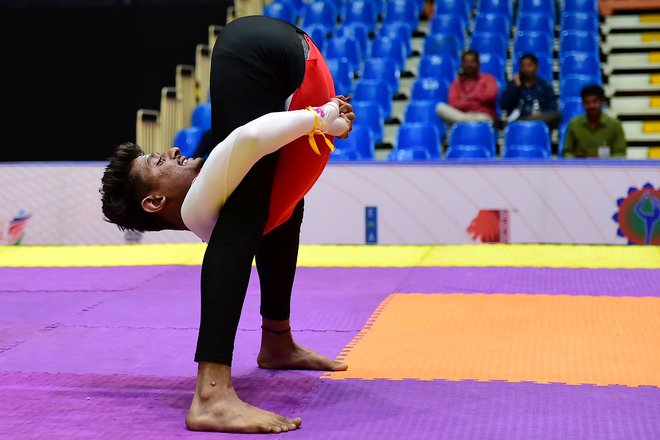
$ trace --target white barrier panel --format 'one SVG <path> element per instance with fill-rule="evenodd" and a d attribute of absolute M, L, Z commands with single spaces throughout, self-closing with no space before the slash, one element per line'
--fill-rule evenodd
<path fill-rule="evenodd" d="M 660 244 L 660 161 L 584 161 L 443 163 L 437 164 L 399 164 L 377 163 L 330 164 L 306 199 L 302 243 L 360 244 L 368 241 L 387 244 L 472 243 L 479 242 L 626 244 L 630 242 Z M 101 219 L 99 190 L 104 163 L 61 163 L 33 164 L 0 164 L 0 243 L 42 244 L 47 245 L 116 244 L 139 240 L 143 243 L 199 242 L 190 232 L 166 231 L 136 237 L 127 235 Z"/>

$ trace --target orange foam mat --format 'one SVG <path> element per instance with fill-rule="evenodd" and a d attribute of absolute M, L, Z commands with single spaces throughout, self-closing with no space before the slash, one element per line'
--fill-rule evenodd
<path fill-rule="evenodd" d="M 350 365 L 348 371 L 323 374 L 326 379 L 373 379 L 464 380 L 524 382 L 640 386 L 660 386 L 660 298 L 506 294 L 391 294 L 377 309 L 365 327 L 345 349 L 339 357 Z"/>

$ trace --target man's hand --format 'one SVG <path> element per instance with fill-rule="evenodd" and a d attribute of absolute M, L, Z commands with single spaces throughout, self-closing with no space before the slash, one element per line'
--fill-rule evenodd
<path fill-rule="evenodd" d="M 331 99 L 339 104 L 340 113 L 340 117 L 346 121 L 349 127 L 345 133 L 337 137 L 340 139 L 346 139 L 353 127 L 353 122 L 356 117 L 352 105 L 348 102 L 351 98 L 341 95 L 339 95 Z"/>
<path fill-rule="evenodd" d="M 521 87 L 522 82 L 521 81 L 519 73 L 516 73 L 513 78 L 514 83 L 516 86 L 517 87 Z"/>

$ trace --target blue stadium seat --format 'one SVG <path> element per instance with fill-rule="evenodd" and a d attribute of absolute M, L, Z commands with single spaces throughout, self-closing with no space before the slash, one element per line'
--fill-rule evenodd
<path fill-rule="evenodd" d="M 191 118 L 191 122 L 192 126 L 200 128 L 203 132 L 211 129 L 211 103 L 204 103 L 196 106 L 193 110 Z"/>
<path fill-rule="evenodd" d="M 338 12 L 333 4 L 321 1 L 316 1 L 305 6 L 303 12 L 303 18 L 302 25 L 305 27 L 315 24 L 320 24 L 333 31 L 337 23 Z"/>
<path fill-rule="evenodd" d="M 365 58 L 369 50 L 369 31 L 364 23 L 356 22 L 340 26 L 333 35 L 335 37 L 353 39 L 357 41 L 360 52 L 360 57 L 361 59 Z"/>
<path fill-rule="evenodd" d="M 457 74 L 458 66 L 454 58 L 435 55 L 428 55 L 420 58 L 420 62 L 418 68 L 418 74 L 419 78 L 445 79 L 451 82 L 454 80 Z"/>
<path fill-rule="evenodd" d="M 507 125 L 505 129 L 504 138 L 504 158 L 550 158 L 551 154 L 550 133 L 547 125 L 541 121 L 517 121 Z"/>
<path fill-rule="evenodd" d="M 533 12 L 545 14 L 551 19 L 554 25 L 554 23 L 557 16 L 555 4 L 555 0 L 519 0 L 518 6 L 518 10 L 519 14 L 527 12 Z"/>
<path fill-rule="evenodd" d="M 423 55 L 434 55 L 447 54 L 458 59 L 461 47 L 460 48 L 458 40 L 454 35 L 432 34 L 426 37 L 424 41 Z"/>
<path fill-rule="evenodd" d="M 374 137 L 371 128 L 366 125 L 355 125 L 348 138 L 344 139 L 335 138 L 334 143 L 336 150 L 347 151 L 356 151 L 359 160 L 375 160 L 375 146 Z"/>
<path fill-rule="evenodd" d="M 346 149 L 337 147 L 335 142 L 335 149 L 330 153 L 329 160 L 333 162 L 349 161 L 353 161 L 362 160 L 358 151 L 353 149 Z"/>
<path fill-rule="evenodd" d="M 599 55 L 599 42 L 597 38 L 597 34 L 585 31 L 573 31 L 563 30 L 560 34 L 559 55 L 560 59 L 564 56 L 576 52 L 589 53 L 595 55 Z"/>
<path fill-rule="evenodd" d="M 384 118 L 382 110 L 379 104 L 375 102 L 367 101 L 362 102 L 358 101 L 353 101 L 352 104 L 357 117 L 354 123 L 354 129 L 363 125 L 369 128 L 372 133 L 374 142 L 377 144 L 381 143 L 383 139 L 384 129 Z"/>
<path fill-rule="evenodd" d="M 542 54 L 548 56 L 552 56 L 554 38 L 550 34 L 535 32 L 516 32 L 514 44 L 514 56 L 516 58 L 525 53 L 534 53 L 538 57 Z"/>
<path fill-rule="evenodd" d="M 471 36 L 470 49 L 474 50 L 481 54 L 489 53 L 491 54 L 495 54 L 505 59 L 507 58 L 508 46 L 508 40 L 499 33 L 481 32 L 476 32 Z"/>
<path fill-rule="evenodd" d="M 560 100 L 565 100 L 573 98 L 581 98 L 581 91 L 585 86 L 590 85 L 601 84 L 600 78 L 598 76 L 580 75 L 567 75 L 562 77 L 560 84 Z"/>
<path fill-rule="evenodd" d="M 560 26 L 562 30 L 581 30 L 594 33 L 594 36 L 598 35 L 599 24 L 598 20 L 598 16 L 591 15 L 583 12 L 562 12 Z"/>
<path fill-rule="evenodd" d="M 400 71 L 404 71 L 407 58 L 405 44 L 398 38 L 393 38 L 386 36 L 381 36 L 379 35 L 373 39 L 371 47 L 371 57 L 382 58 L 389 58 L 393 60 Z"/>
<path fill-rule="evenodd" d="M 346 0 L 323 0 L 326 2 L 333 4 L 337 11 L 337 13 L 339 17 L 339 21 L 343 23 L 345 20 L 346 15 L 348 6 L 348 1 Z"/>
<path fill-rule="evenodd" d="M 446 154 L 446 159 L 475 158 L 495 158 L 495 133 L 491 124 L 484 122 L 461 122 L 453 124 L 450 130 L 449 137 L 448 148 Z"/>
<path fill-rule="evenodd" d="M 602 81 L 602 76 L 600 60 L 598 56 L 592 54 L 578 53 L 572 53 L 560 58 L 560 78 L 570 75 L 584 75 L 596 77 L 600 84 Z"/>
<path fill-rule="evenodd" d="M 553 65 L 553 59 L 549 54 L 545 53 L 532 53 L 537 57 L 538 63 L 538 70 L 537 75 L 543 79 L 550 82 L 554 80 Z M 512 74 L 516 75 L 515 74 L 519 72 L 520 64 L 520 59 L 524 53 L 519 52 L 515 54 L 512 66 Z"/>
<path fill-rule="evenodd" d="M 418 78 L 413 85 L 411 93 L 411 101 L 428 100 L 436 102 L 447 102 L 448 96 L 449 82 L 445 80 L 441 80 L 425 78 Z"/>
<path fill-rule="evenodd" d="M 419 22 L 419 7 L 414 1 L 398 0 L 391 0 L 387 2 L 384 19 L 384 23 L 403 22 L 409 24 L 413 30 L 417 29 Z"/>
<path fill-rule="evenodd" d="M 418 100 L 420 101 L 410 101 L 406 108 L 404 116 L 404 122 L 408 123 L 415 122 L 432 123 L 436 125 L 441 139 L 445 136 L 446 128 L 445 123 L 436 115 L 435 108 L 437 103 L 433 101 Z"/>
<path fill-rule="evenodd" d="M 403 162 L 408 161 L 426 161 L 433 160 L 429 151 L 424 148 L 416 147 L 417 148 L 405 149 L 401 150 L 395 149 L 387 155 L 387 161 L 399 161 Z"/>
<path fill-rule="evenodd" d="M 412 44 L 412 35 L 413 31 L 409 24 L 401 22 L 396 22 L 392 23 L 386 23 L 381 26 L 378 32 L 378 36 L 386 36 L 392 38 L 397 38 L 403 42 L 406 50 L 406 56 L 412 56 L 413 51 Z"/>
<path fill-rule="evenodd" d="M 179 147 L 183 156 L 192 157 L 197 150 L 201 141 L 204 131 L 197 127 L 193 126 L 177 131 L 173 143 L 174 146 Z"/>
<path fill-rule="evenodd" d="M 506 62 L 504 58 L 496 54 L 490 53 L 479 53 L 480 65 L 480 70 L 483 72 L 488 73 L 494 76 L 497 81 L 501 90 L 505 86 L 506 82 L 506 78 L 505 73 Z"/>
<path fill-rule="evenodd" d="M 480 13 L 475 17 L 474 24 L 474 33 L 481 32 L 499 33 L 507 40 L 509 39 L 511 32 L 511 25 L 510 18 L 504 14 L 496 13 Z"/>
<path fill-rule="evenodd" d="M 369 101 L 377 103 L 381 108 L 383 112 L 383 116 L 385 120 L 389 120 L 392 109 L 392 92 L 388 83 L 383 80 L 360 80 L 357 85 L 354 92 L 353 97 L 354 102 L 363 101 Z"/>
<path fill-rule="evenodd" d="M 303 29 L 309 36 L 322 53 L 324 53 L 327 47 L 328 41 L 328 36 L 332 31 L 320 24 L 314 24 L 304 27 Z"/>
<path fill-rule="evenodd" d="M 370 58 L 365 61 L 364 70 L 362 78 L 369 80 L 385 80 L 390 86 L 393 94 L 396 95 L 399 89 L 399 84 L 400 72 L 394 61 L 389 58 Z"/>
<path fill-rule="evenodd" d="M 564 147 L 567 129 L 569 125 L 563 125 L 563 124 L 558 127 L 559 134 L 558 145 L 558 157 L 563 157 Z"/>
<path fill-rule="evenodd" d="M 562 120 L 561 125 L 568 125 L 571 120 L 575 117 L 581 115 L 585 113 L 581 98 L 569 98 L 569 99 L 561 101 L 559 108 L 562 115 Z"/>
<path fill-rule="evenodd" d="M 378 13 L 375 2 L 369 1 L 353 1 L 348 4 L 345 19 L 343 24 L 358 23 L 363 23 L 370 32 L 374 30 L 378 21 Z"/>
<path fill-rule="evenodd" d="M 469 23 L 470 17 L 470 6 L 468 2 L 464 0 L 435 0 L 435 15 L 446 14 L 456 15 L 460 17 L 465 24 Z"/>
<path fill-rule="evenodd" d="M 465 46 L 466 34 L 466 28 L 465 24 L 461 18 L 455 15 L 443 14 L 434 16 L 430 25 L 431 34 L 440 34 L 453 35 L 457 38 L 460 49 Z"/>
<path fill-rule="evenodd" d="M 588 13 L 592 15 L 597 17 L 599 12 L 598 9 L 598 0 L 564 0 L 564 5 L 563 10 L 569 12 L 581 12 Z"/>
<path fill-rule="evenodd" d="M 432 123 L 414 122 L 416 123 L 405 123 L 401 124 L 398 130 L 396 149 L 401 150 L 407 149 L 422 148 L 428 151 L 432 159 L 440 159 L 440 136 L 436 124 Z"/>
<path fill-rule="evenodd" d="M 501 14 L 507 17 L 510 23 L 512 21 L 513 15 L 512 0 L 479 0 L 478 9 L 479 14 L 490 13 Z"/>
<path fill-rule="evenodd" d="M 279 19 L 295 25 L 297 21 L 297 17 L 293 10 L 291 5 L 287 3 L 282 3 L 274 2 L 270 4 L 265 6 L 262 15 Z"/>
<path fill-rule="evenodd" d="M 536 32 L 545 33 L 550 35 L 554 35 L 554 25 L 552 21 L 548 19 L 548 15 L 544 13 L 523 12 L 519 15 L 517 21 L 517 31 L 524 32 Z"/>
<path fill-rule="evenodd" d="M 346 38 L 337 37 L 329 39 L 326 51 L 326 58 L 331 59 L 335 58 L 340 59 L 344 58 L 349 62 L 352 72 L 356 73 L 361 71 L 361 59 L 359 45 L 357 41 L 351 38 Z"/>
<path fill-rule="evenodd" d="M 348 61 L 344 59 L 327 59 L 326 62 L 334 81 L 335 89 L 335 93 L 342 95 L 351 95 L 353 91 L 353 72 Z"/>

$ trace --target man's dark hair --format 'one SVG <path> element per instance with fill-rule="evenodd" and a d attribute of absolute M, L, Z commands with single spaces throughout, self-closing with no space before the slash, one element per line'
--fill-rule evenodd
<path fill-rule="evenodd" d="M 538 59 L 534 54 L 530 53 L 525 53 L 520 57 L 519 62 L 521 62 L 525 59 L 529 59 L 531 61 L 536 65 L 538 65 Z"/>
<path fill-rule="evenodd" d="M 600 85 L 594 84 L 592 85 L 588 85 L 582 88 L 581 92 L 581 96 L 583 100 L 588 96 L 595 96 L 603 100 L 605 99 L 605 95 L 604 90 Z"/>
<path fill-rule="evenodd" d="M 461 61 L 462 60 L 467 56 L 470 55 L 474 56 L 477 61 L 477 63 L 480 63 L 479 53 L 477 51 L 470 49 L 465 51 L 464 51 L 461 57 Z"/>
<path fill-rule="evenodd" d="M 147 193 L 149 189 L 146 183 L 141 180 L 135 173 L 131 173 L 131 167 L 134 159 L 145 153 L 138 145 L 130 142 L 117 145 L 110 159 L 110 163 L 105 168 L 102 179 L 102 186 L 100 190 L 102 202 L 102 209 L 104 220 L 116 224 L 121 230 L 154 231 L 165 229 L 167 225 L 157 216 L 144 211 L 141 206 L 141 200 Z"/>

